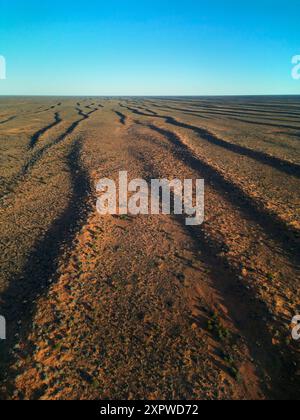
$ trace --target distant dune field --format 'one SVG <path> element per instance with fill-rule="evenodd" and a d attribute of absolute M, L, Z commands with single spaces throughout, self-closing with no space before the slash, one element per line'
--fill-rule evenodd
<path fill-rule="evenodd" d="M 4 399 L 265 399 L 299 397 L 300 374 L 299 343 L 292 340 L 290 327 L 293 316 L 300 312 L 299 285 L 300 275 L 300 97 L 161 98 L 0 98 L 0 315 L 7 319 L 7 341 L 0 341 L 0 396 Z M 129 178 L 205 179 L 205 224 L 189 228 L 182 218 L 174 215 L 100 216 L 96 210 L 96 183 L 101 178 L 118 179 L 119 171 L 128 171 Z"/>

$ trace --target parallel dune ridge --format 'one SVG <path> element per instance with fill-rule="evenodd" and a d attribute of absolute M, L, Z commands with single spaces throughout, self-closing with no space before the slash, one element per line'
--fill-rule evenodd
<path fill-rule="evenodd" d="M 300 274 L 300 97 L 121 98 L 0 98 L 0 147 L 1 151 L 0 190 L 0 314 L 7 319 L 7 341 L 0 341 L 0 398 L 5 399 L 270 399 L 299 398 L 300 373 L 299 344 L 291 338 L 291 320 L 300 310 L 299 288 Z M 125 170 L 134 179 L 205 179 L 205 223 L 201 226 L 186 226 L 183 218 L 174 215 L 100 216 L 96 210 L 96 183 L 101 178 L 118 179 L 119 172 Z"/>

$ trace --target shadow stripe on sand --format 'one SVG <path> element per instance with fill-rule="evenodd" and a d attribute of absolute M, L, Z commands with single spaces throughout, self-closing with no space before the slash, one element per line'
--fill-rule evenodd
<path fill-rule="evenodd" d="M 123 106 L 133 113 L 142 116 L 146 116 L 146 117 L 163 119 L 167 123 L 178 127 L 192 130 L 203 139 L 213 144 L 235 153 L 240 155 L 245 156 L 272 167 L 284 173 L 300 178 L 300 165 L 272 156 L 260 151 L 251 149 L 232 143 L 226 141 L 216 136 L 210 132 L 208 130 L 179 121 L 172 117 L 161 115 L 151 115 L 130 107 Z"/>

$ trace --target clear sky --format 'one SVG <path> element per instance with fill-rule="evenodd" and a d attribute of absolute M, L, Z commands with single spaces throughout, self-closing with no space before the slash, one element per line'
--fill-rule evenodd
<path fill-rule="evenodd" d="M 291 76 L 293 55 L 300 55 L 300 0 L 150 0 L 116 0 L 112 1 L 96 0 L 0 0 L 0 54 L 7 59 L 7 80 L 0 80 L 0 94 L 48 95 L 211 95 L 234 94 L 300 94 L 300 80 L 294 80 Z"/>

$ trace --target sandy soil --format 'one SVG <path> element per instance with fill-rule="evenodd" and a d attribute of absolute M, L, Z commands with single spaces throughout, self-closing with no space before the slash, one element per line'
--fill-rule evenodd
<path fill-rule="evenodd" d="M 0 99 L 0 138 L 1 160 L 0 198 L 0 314 L 7 318 L 7 340 L 0 342 L 1 399 L 299 399 L 300 371 L 299 344 L 291 339 L 291 319 L 300 311 L 299 288 L 300 98 L 250 98 L 174 98 L 118 99 L 88 98 Z M 130 178 L 205 179 L 205 223 L 200 227 L 187 227 L 183 218 L 175 216 L 100 216 L 96 210 L 96 183 L 101 178 L 117 179 L 121 170 L 127 170 Z"/>

